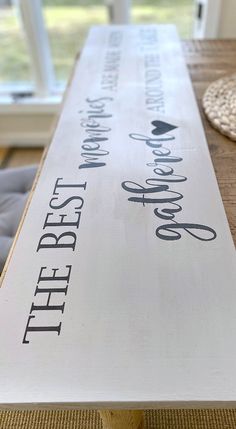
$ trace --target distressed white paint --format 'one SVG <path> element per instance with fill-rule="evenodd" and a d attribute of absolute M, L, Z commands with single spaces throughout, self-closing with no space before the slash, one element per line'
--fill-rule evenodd
<path fill-rule="evenodd" d="M 5 275 L 0 295 L 0 403 L 7 405 L 58 405 L 115 408 L 173 406 L 236 406 L 236 299 L 235 252 L 209 154 L 202 126 L 178 39 L 172 26 L 126 27 L 93 28 L 69 88 L 63 111 Z M 135 133 L 153 137 L 151 122 L 161 119 L 179 127 L 168 134 L 176 139 L 162 143 L 174 156 L 183 157 L 181 162 L 165 164 L 174 167 L 175 174 L 187 176 L 187 181 L 171 184 L 171 189 L 184 195 L 179 202 L 183 210 L 176 213 L 175 221 L 208 225 L 217 232 L 217 239 L 207 242 L 201 241 L 181 230 L 182 238 L 175 241 L 164 241 L 155 235 L 156 229 L 167 222 L 155 216 L 153 210 L 161 204 L 143 204 L 127 201 L 133 195 L 121 188 L 122 181 L 132 181 L 144 187 L 147 178 L 158 179 L 149 163 L 153 162 L 152 148 L 139 141 L 130 138 L 128 134 Z M 63 314 L 58 311 L 33 311 L 35 325 L 51 325 L 62 322 L 60 335 L 50 332 L 30 333 L 28 344 L 21 344 L 32 302 L 39 304 L 39 295 L 34 296 L 40 267 L 59 268 L 64 275 L 68 264 L 73 265 Z M 43 249 L 36 251 L 41 236 L 47 232 L 61 234 L 68 227 L 43 227 L 47 213 L 53 213 L 52 220 L 59 219 L 59 214 L 67 214 L 69 220 L 76 219 L 75 207 L 80 205 L 78 200 L 71 201 L 63 209 L 54 210 L 49 207 L 55 182 L 59 177 L 68 183 L 87 183 L 86 192 L 76 188 L 64 189 L 59 195 L 61 204 L 68 196 L 80 195 L 84 198 L 79 229 L 71 228 L 78 236 L 75 249 Z M 109 155 L 103 156 L 105 167 L 78 169 L 83 162 L 81 146 L 86 137 L 87 98 L 93 99 L 108 96 L 114 100 L 105 100 L 105 113 L 111 113 L 112 117 L 97 119 L 101 127 L 107 127 L 107 140 L 101 142 L 101 149 L 109 151 Z M 153 55 L 160 54 L 160 66 L 152 67 L 149 56 L 149 83 L 152 73 L 161 73 L 165 110 L 160 113 L 147 109 L 144 86 L 144 52 Z M 113 42 L 121 40 L 108 52 L 121 51 L 117 91 L 101 90 L 101 75 L 111 33 Z M 62 299 L 54 294 L 53 303 L 60 304 Z M 61 287 L 61 282 L 51 282 L 49 287 Z M 163 192 L 146 195 L 157 197 L 167 195 Z M 151 85 L 160 87 L 160 81 L 153 80 Z M 42 295 L 41 304 L 46 304 Z M 117 77 L 113 70 L 110 75 Z"/>

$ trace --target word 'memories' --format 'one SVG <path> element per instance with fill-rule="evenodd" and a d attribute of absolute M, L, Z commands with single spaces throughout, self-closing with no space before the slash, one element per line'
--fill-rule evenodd
<path fill-rule="evenodd" d="M 110 152 L 101 146 L 109 141 L 108 135 L 111 130 L 111 128 L 104 124 L 102 121 L 106 120 L 112 117 L 112 114 L 107 112 L 105 109 L 107 102 L 113 101 L 113 98 L 109 97 L 101 97 L 99 98 L 87 98 L 86 101 L 88 104 L 88 108 L 86 112 L 86 117 L 81 118 L 80 124 L 85 130 L 86 134 L 86 138 L 84 139 L 81 147 L 82 151 L 81 153 L 82 161 L 78 168 L 80 169 L 95 168 L 102 167 L 106 165 L 105 158 Z"/>

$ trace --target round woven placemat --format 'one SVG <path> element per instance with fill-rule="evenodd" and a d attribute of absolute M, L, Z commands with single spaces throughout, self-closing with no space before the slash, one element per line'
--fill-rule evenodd
<path fill-rule="evenodd" d="M 207 89 L 203 97 L 203 107 L 206 115 L 211 124 L 218 130 L 223 134 L 227 136 L 231 139 L 236 141 L 236 74 L 220 79 L 212 83 Z"/>

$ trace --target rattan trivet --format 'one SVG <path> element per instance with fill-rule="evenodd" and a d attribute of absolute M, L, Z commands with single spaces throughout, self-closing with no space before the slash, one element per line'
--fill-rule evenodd
<path fill-rule="evenodd" d="M 223 134 L 227 136 L 231 139 L 236 141 L 236 74 L 220 79 L 212 83 L 207 89 L 203 97 L 203 107 L 207 117 L 212 125 L 217 129 Z"/>

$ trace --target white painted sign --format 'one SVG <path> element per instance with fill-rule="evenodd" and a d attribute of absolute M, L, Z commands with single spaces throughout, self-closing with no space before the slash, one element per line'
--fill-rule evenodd
<path fill-rule="evenodd" d="M 93 29 L 79 63 L 76 67 L 59 122 L 6 273 L 0 294 L 0 404 L 75 404 L 82 407 L 147 407 L 179 405 L 183 406 L 236 404 L 236 288 L 235 251 L 218 189 L 194 96 L 175 29 L 170 26 L 117 26 Z"/>

